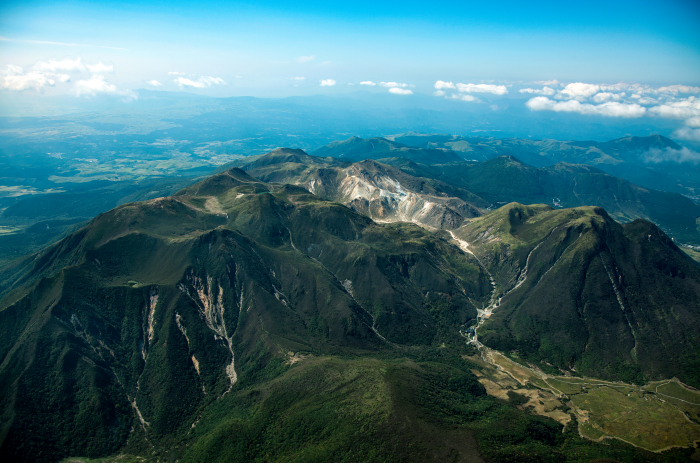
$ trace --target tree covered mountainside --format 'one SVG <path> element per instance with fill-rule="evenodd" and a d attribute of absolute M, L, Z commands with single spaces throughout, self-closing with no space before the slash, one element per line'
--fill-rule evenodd
<path fill-rule="evenodd" d="M 674 377 L 692 386 L 699 387 L 700 268 L 656 225 L 641 219 L 620 225 L 601 207 L 558 208 L 512 203 L 491 211 L 493 199 L 437 176 L 418 175 L 443 164 L 355 162 L 309 156 L 300 151 L 281 149 L 209 177 L 170 196 L 125 204 L 101 215 L 57 243 L 2 268 L 0 312 L 0 456 L 9 461 L 55 461 L 72 456 L 130 455 L 158 461 L 525 461 L 684 461 L 691 456 L 700 413 L 676 411 L 690 436 L 684 444 L 654 447 L 584 439 L 571 404 L 559 406 L 566 420 L 534 415 L 518 393 L 495 399 L 489 383 L 475 373 L 482 366 L 474 336 L 488 348 L 499 350 L 526 364 L 561 375 L 624 381 L 631 385 Z"/>

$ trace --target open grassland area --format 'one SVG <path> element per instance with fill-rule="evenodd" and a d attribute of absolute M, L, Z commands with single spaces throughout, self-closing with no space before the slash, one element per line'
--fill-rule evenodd
<path fill-rule="evenodd" d="M 681 246 L 681 249 L 687 254 L 694 260 L 699 263 L 700 263 L 700 250 L 696 247 L 685 246 Z"/>
<path fill-rule="evenodd" d="M 650 383 L 644 388 L 654 392 L 657 394 L 669 399 L 676 399 L 688 403 L 691 405 L 700 406 L 700 391 L 688 387 L 676 379 Z"/>
<path fill-rule="evenodd" d="M 571 396 L 571 402 L 587 419 L 590 426 L 603 434 L 599 438 L 597 433 L 588 436 L 585 429 L 580 429 L 582 435 L 593 439 L 609 437 L 615 437 L 644 448 L 656 451 L 674 447 L 686 446 L 691 442 L 700 440 L 700 426 L 689 421 L 681 410 L 664 402 L 641 390 L 604 386 L 593 386 L 582 393 Z"/>
<path fill-rule="evenodd" d="M 580 436 L 597 441 L 614 438 L 653 452 L 659 452 L 676 447 L 688 447 L 700 441 L 700 392 L 685 385 L 676 379 L 653 382 L 643 386 L 595 379 L 553 375 L 547 374 L 536 368 L 525 366 L 496 351 L 484 348 L 481 357 L 469 357 L 481 367 L 474 371 L 490 395 L 519 403 L 520 407 L 554 419 L 565 425 L 571 422 L 577 422 Z"/>

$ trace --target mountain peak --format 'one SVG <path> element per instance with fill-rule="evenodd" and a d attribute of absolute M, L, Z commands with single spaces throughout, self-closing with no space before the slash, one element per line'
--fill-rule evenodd
<path fill-rule="evenodd" d="M 512 165 L 524 166 L 528 165 L 526 164 L 516 157 L 512 155 L 501 155 L 503 156 L 499 156 L 492 161 L 495 163 L 499 164 Z"/>
<path fill-rule="evenodd" d="M 610 148 L 633 150 L 646 150 L 656 148 L 664 148 L 681 149 L 681 146 L 672 140 L 660 134 L 655 134 L 653 135 L 640 137 L 638 136 L 630 136 L 612 140 L 603 144 Z"/>
<path fill-rule="evenodd" d="M 283 148 L 278 148 L 270 152 L 259 157 L 252 162 L 247 163 L 248 166 L 253 167 L 260 167 L 274 164 L 289 163 L 299 163 L 306 164 L 319 161 L 319 159 L 313 156 L 311 156 L 301 149 Z"/>

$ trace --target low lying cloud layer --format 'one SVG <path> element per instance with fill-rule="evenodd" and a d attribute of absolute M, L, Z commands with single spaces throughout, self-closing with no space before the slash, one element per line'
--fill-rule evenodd
<path fill-rule="evenodd" d="M 700 142 L 700 87 L 682 84 L 653 86 L 636 83 L 605 83 L 544 81 L 533 82 L 528 85 L 502 82 L 495 83 L 459 82 L 448 80 L 435 80 L 433 86 L 433 94 L 438 97 L 470 103 L 486 105 L 493 110 L 523 104 L 532 111 L 545 111 L 630 119 L 646 117 L 678 120 L 680 125 L 673 135 L 676 139 Z M 87 62 L 80 57 L 41 60 L 32 65 L 22 66 L 11 64 L 0 70 L 0 90 L 15 92 L 64 92 L 80 97 L 90 97 L 102 94 L 111 94 L 134 100 L 138 96 L 131 90 L 124 89 L 110 79 L 115 65 L 103 61 Z M 208 89 L 228 84 L 222 77 L 171 71 L 166 78 L 142 80 L 141 84 L 151 88 Z M 399 81 L 362 80 L 347 83 L 404 96 L 427 90 L 410 83 Z M 310 77 L 286 77 L 287 85 L 294 87 L 316 83 L 322 87 L 336 87 L 337 81 L 332 78 Z M 312 63 L 307 70 L 320 66 L 314 55 L 296 57 L 296 63 Z M 685 159 L 692 157 L 686 153 L 667 155 Z"/>
<path fill-rule="evenodd" d="M 101 62 L 93 63 L 84 63 L 81 58 L 67 58 L 65 59 L 54 59 L 36 62 L 31 68 L 25 69 L 20 66 L 10 64 L 4 70 L 0 71 L 0 89 L 19 92 L 28 91 L 42 92 L 49 88 L 60 86 L 77 96 L 95 96 L 99 94 L 114 94 L 130 99 L 136 99 L 136 94 L 130 90 L 121 90 L 115 85 L 107 81 L 105 74 L 113 72 L 113 65 Z"/>
<path fill-rule="evenodd" d="M 597 84 L 578 82 L 563 84 L 556 82 L 541 88 L 523 88 L 518 91 L 523 94 L 542 95 L 530 98 L 526 103 L 527 107 L 534 111 L 568 112 L 581 114 L 628 118 L 651 117 L 684 120 L 686 124 L 674 132 L 674 137 L 684 140 L 700 142 L 700 87 L 684 85 L 674 85 L 655 87 L 635 83 Z M 680 155 L 674 154 L 677 158 L 689 159 L 687 154 Z"/>
<path fill-rule="evenodd" d="M 6 69 L 1 72 L 2 78 L 0 86 L 4 89 L 14 91 L 20 91 L 31 90 L 40 91 L 47 87 L 51 87 L 55 86 L 57 82 L 66 82 L 70 80 L 70 76 L 66 74 L 59 74 L 51 72 L 45 72 L 33 70 L 24 71 L 23 67 L 12 65 L 8 65 Z"/>
<path fill-rule="evenodd" d="M 100 75 L 94 75 L 89 78 L 77 81 L 75 85 L 75 91 L 78 96 L 94 96 L 100 93 L 117 93 L 117 87 L 105 80 L 104 76 Z"/>
<path fill-rule="evenodd" d="M 388 89 L 388 93 L 399 95 L 412 95 L 414 92 L 410 88 L 415 86 L 408 83 L 403 82 L 391 81 L 379 81 L 379 82 L 368 80 L 359 82 L 359 85 L 369 87 L 382 87 Z"/>
<path fill-rule="evenodd" d="M 434 85 L 435 91 L 434 95 L 451 99 L 455 99 L 468 102 L 481 102 L 481 100 L 471 94 L 487 94 L 499 96 L 505 95 L 509 93 L 506 85 L 494 84 L 457 83 L 449 81 L 437 80 Z"/>
<path fill-rule="evenodd" d="M 537 111 L 548 110 L 558 112 L 574 112 L 582 114 L 592 114 L 605 116 L 633 118 L 640 117 L 646 114 L 647 109 L 639 104 L 627 104 L 615 102 L 607 102 L 597 105 L 585 103 L 575 100 L 555 101 L 547 97 L 539 96 L 529 100 L 526 104 L 530 109 Z"/>
<path fill-rule="evenodd" d="M 413 91 L 409 89 L 397 87 L 390 87 L 388 91 L 393 94 L 400 95 L 412 95 Z"/>
<path fill-rule="evenodd" d="M 553 88 L 546 86 L 540 89 L 530 88 L 525 88 L 518 90 L 519 93 L 524 94 L 534 94 L 550 96 L 554 95 L 556 92 Z"/>
<path fill-rule="evenodd" d="M 189 87 L 199 89 L 211 88 L 212 86 L 223 85 L 227 83 L 223 79 L 219 77 L 207 76 L 200 76 L 196 78 L 189 78 L 179 75 L 173 80 L 180 88 Z"/>
<path fill-rule="evenodd" d="M 665 148 L 667 149 L 652 149 L 647 152 L 644 159 L 646 163 L 661 163 L 665 162 L 682 163 L 689 163 L 700 164 L 700 153 L 684 147 L 680 149 Z"/>

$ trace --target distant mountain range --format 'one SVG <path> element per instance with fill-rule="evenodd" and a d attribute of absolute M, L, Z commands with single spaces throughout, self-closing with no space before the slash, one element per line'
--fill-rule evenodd
<path fill-rule="evenodd" d="M 440 149 L 412 149 L 384 139 L 365 140 L 356 137 L 318 149 L 312 157 L 301 151 L 279 150 L 261 157 L 252 158 L 236 163 L 257 177 L 269 181 L 298 184 L 325 198 L 341 202 L 376 219 L 398 218 L 440 228 L 457 228 L 463 220 L 512 201 L 528 204 L 542 203 L 557 207 L 571 207 L 591 205 L 604 207 L 615 219 L 626 221 L 642 218 L 653 221 L 681 243 L 700 244 L 700 206 L 685 196 L 640 187 L 587 165 L 562 163 L 540 168 L 529 166 L 511 156 L 503 156 L 480 162 L 453 160 L 454 153 Z M 352 165 L 345 161 L 380 159 L 382 163 L 359 162 Z M 332 158 L 317 157 L 332 153 Z"/>
<path fill-rule="evenodd" d="M 608 173 L 628 180 L 647 188 L 680 193 L 695 197 L 700 197 L 700 154 L 679 145 L 675 142 L 661 135 L 655 135 L 643 137 L 625 137 L 605 142 L 587 141 L 536 140 L 517 138 L 507 139 L 442 135 L 408 134 L 391 137 L 394 142 L 413 147 L 428 149 L 446 149 L 454 151 L 466 159 L 481 161 L 504 155 L 516 157 L 521 161 L 536 167 L 550 166 L 559 163 L 583 164 L 595 166 Z"/>

